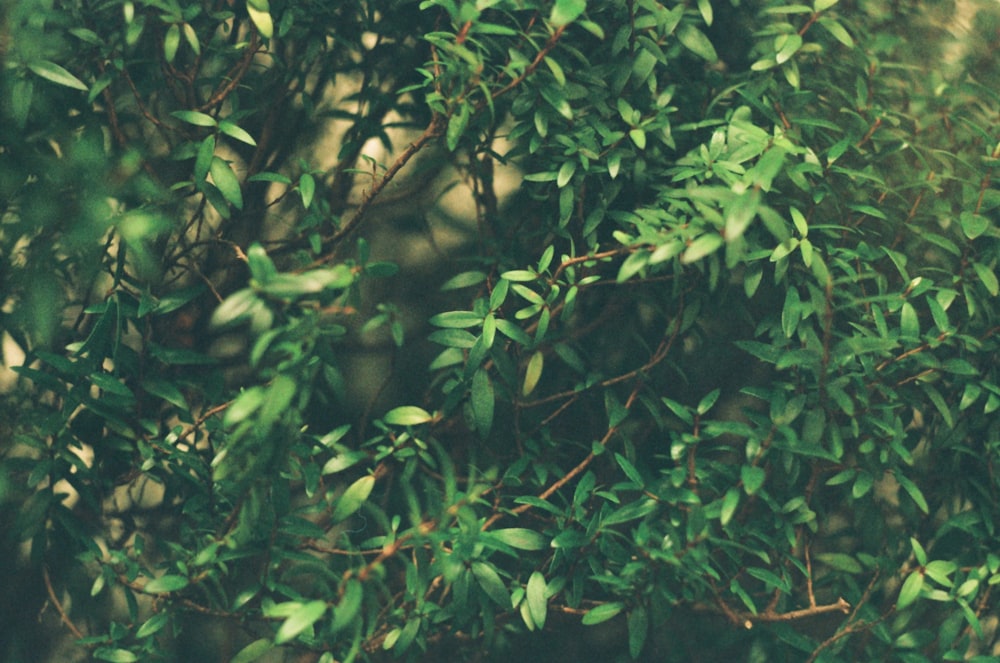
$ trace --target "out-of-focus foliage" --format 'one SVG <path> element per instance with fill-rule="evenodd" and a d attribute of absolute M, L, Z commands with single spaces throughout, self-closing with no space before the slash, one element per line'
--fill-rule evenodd
<path fill-rule="evenodd" d="M 985 661 L 993 651 L 1000 611 L 992 586 L 1000 581 L 1000 405 L 997 164 L 1000 152 L 996 6 L 844 0 L 662 3 L 651 0 L 235 0 L 134 0 L 94 3 L 18 0 L 3 5 L 0 146 L 0 322 L 6 346 L 26 352 L 0 421 L 0 520 L 4 525 L 0 655 L 11 661 L 44 660 L 58 628 L 70 639 L 60 655 L 108 661 L 433 659 L 540 657 L 580 624 L 614 639 L 612 658 L 672 661 Z M 391 370 L 384 385 L 364 392 L 350 362 L 365 340 L 384 332 Z M 422 199 L 461 198 L 448 248 L 437 247 Z M 405 242 L 436 248 L 432 263 L 405 262 Z M 392 230 L 403 207 L 421 230 Z M 512 166 L 520 173 L 516 191 L 502 193 Z"/>

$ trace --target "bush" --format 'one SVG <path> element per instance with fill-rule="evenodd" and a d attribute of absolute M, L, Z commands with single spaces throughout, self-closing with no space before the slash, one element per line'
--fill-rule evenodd
<path fill-rule="evenodd" d="M 5 395 L 0 493 L 6 527 L 3 653 L 9 661 L 55 657 L 42 634 L 59 627 L 73 636 L 60 655 L 110 661 L 165 660 L 371 660 L 384 656 L 558 660 L 569 639 L 587 648 L 564 656 L 677 661 L 926 661 L 990 657 L 1000 615 L 992 588 L 1000 579 L 998 298 L 997 63 L 987 55 L 999 16 L 985 4 L 962 39 L 948 38 L 943 26 L 965 19 L 916 0 L 662 4 L 648 0 L 393 0 L 328 2 L 155 0 L 91 3 L 20 0 L 4 7 L 0 188 L 4 350 L 19 380 Z"/>

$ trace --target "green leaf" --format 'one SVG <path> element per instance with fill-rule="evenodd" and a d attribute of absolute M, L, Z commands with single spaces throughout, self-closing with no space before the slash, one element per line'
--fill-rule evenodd
<path fill-rule="evenodd" d="M 720 513 L 720 523 L 724 528 L 728 525 L 736 511 L 740 500 L 740 491 L 735 487 L 731 487 L 727 491 L 723 498 Z"/>
<path fill-rule="evenodd" d="M 267 0 L 248 0 L 247 5 L 247 11 L 252 21 L 261 35 L 267 39 L 271 39 L 273 35 L 273 22 L 270 14 Z"/>
<path fill-rule="evenodd" d="M 449 151 L 453 151 L 457 148 L 458 144 L 464 133 L 471 115 L 471 110 L 468 104 L 462 102 L 457 112 L 454 112 L 449 118 L 446 133 L 446 141 Z"/>
<path fill-rule="evenodd" d="M 164 575 L 153 579 L 146 583 L 143 589 L 146 593 L 153 594 L 157 594 L 168 593 L 181 590 L 188 586 L 190 581 L 187 577 L 176 575 Z"/>
<path fill-rule="evenodd" d="M 832 7 L 837 4 L 840 0 L 815 0 L 813 7 L 814 11 L 818 13 L 826 10 Z"/>
<path fill-rule="evenodd" d="M 335 632 L 339 631 L 351 624 L 360 613 L 364 596 L 364 589 L 362 583 L 356 578 L 350 578 L 344 586 L 343 595 L 340 601 L 336 606 L 334 613 L 334 617 L 331 629 Z"/>
<path fill-rule="evenodd" d="M 240 127 L 228 120 L 224 120 L 219 123 L 218 127 L 221 132 L 235 139 L 252 146 L 256 146 L 256 142 L 250 134 Z"/>
<path fill-rule="evenodd" d="M 533 622 L 539 629 L 544 628 L 546 618 L 547 606 L 546 590 L 547 586 L 545 579 L 542 573 L 538 571 L 534 571 L 529 578 L 526 589 L 526 598 L 530 614 Z"/>
<path fill-rule="evenodd" d="M 631 482 L 639 488 L 643 487 L 645 482 L 642 476 L 632 463 L 626 458 L 615 451 L 614 455 L 616 462 Z"/>
<path fill-rule="evenodd" d="M 511 607 L 511 598 L 504 583 L 494 568 L 490 565 L 480 561 L 476 561 L 472 563 L 472 571 L 478 583 L 485 593 L 496 603 L 503 608 L 508 609 Z"/>
<path fill-rule="evenodd" d="M 595 625 L 612 619 L 622 611 L 625 606 L 619 602 L 609 602 L 595 607 L 590 610 L 583 616 L 582 621 L 583 625 Z"/>
<path fill-rule="evenodd" d="M 470 398 L 475 425 L 480 437 L 485 439 L 489 435 L 493 422 L 495 402 L 495 398 L 493 386 L 488 374 L 485 370 L 480 369 L 473 375 Z"/>
<path fill-rule="evenodd" d="M 279 645 L 294 639 L 304 631 L 309 628 L 326 613 L 327 607 L 325 601 L 315 600 L 300 605 L 282 624 L 275 635 L 275 644 Z"/>
<path fill-rule="evenodd" d="M 530 551 L 541 550 L 547 547 L 548 541 L 542 534 L 536 531 L 524 528 L 509 528 L 496 530 L 490 534 L 496 539 L 507 545 L 517 549 Z"/>
<path fill-rule="evenodd" d="M 215 127 L 217 124 L 216 120 L 211 116 L 201 112 L 193 111 L 178 110 L 170 113 L 170 115 L 184 122 L 198 126 L 207 127 Z"/>
<path fill-rule="evenodd" d="M 409 426 L 427 423 L 433 419 L 432 415 L 422 408 L 415 406 L 399 406 L 389 411 L 383 418 L 384 422 L 391 425 Z"/>
<path fill-rule="evenodd" d="M 169 63 L 173 63 L 180 43 L 180 27 L 176 24 L 171 24 L 164 35 L 163 46 L 164 58 Z"/>
<path fill-rule="evenodd" d="M 701 236 L 691 242 L 681 257 L 681 262 L 685 264 L 693 263 L 698 261 L 713 253 L 723 246 L 724 242 L 722 235 L 715 233 L 710 233 Z"/>
<path fill-rule="evenodd" d="M 375 477 L 371 475 L 367 475 L 358 479 L 349 486 L 337 500 L 331 518 L 332 522 L 340 522 L 359 510 L 371 493 L 375 483 Z"/>
<path fill-rule="evenodd" d="M 929 514 L 929 506 L 924 496 L 918 486 L 911 480 L 907 477 L 897 472 L 894 476 L 900 485 L 917 505 L 924 514 Z"/>
<path fill-rule="evenodd" d="M 102 647 L 95 650 L 93 655 L 95 659 L 106 661 L 113 663 L 133 663 L 139 660 L 136 654 L 125 649 L 117 648 Z"/>
<path fill-rule="evenodd" d="M 640 605 L 634 608 L 628 613 L 627 618 L 629 649 L 630 656 L 634 660 L 639 659 L 645 644 L 649 628 L 648 621 L 648 614 L 646 608 Z"/>
<path fill-rule="evenodd" d="M 899 612 L 904 609 L 914 602 L 920 594 L 923 587 L 924 579 L 923 574 L 919 571 L 913 571 L 906 579 L 903 583 L 898 596 L 896 604 L 896 608 Z"/>
<path fill-rule="evenodd" d="M 88 87 L 78 78 L 61 66 L 52 62 L 45 60 L 38 60 L 28 64 L 28 68 L 37 75 L 51 82 L 67 87 L 83 91 L 87 91 Z"/>
<path fill-rule="evenodd" d="M 457 348 L 470 348 L 476 343 L 476 336 L 462 329 L 446 328 L 433 332 L 428 336 L 428 340 L 441 345 Z M 503 322 L 514 324 L 504 320 Z"/>
<path fill-rule="evenodd" d="M 986 288 L 989 293 L 994 297 L 1000 294 L 1000 284 L 995 269 L 989 266 L 979 262 L 974 262 L 973 267 L 980 281 Z"/>
<path fill-rule="evenodd" d="M 766 470 L 758 466 L 745 465 L 741 467 L 741 479 L 744 489 L 748 495 L 753 495 L 761 488 L 766 478 Z"/>
<path fill-rule="evenodd" d="M 206 137 L 201 143 L 198 150 L 195 162 L 193 173 L 194 180 L 196 184 L 200 184 L 206 180 L 211 165 L 213 160 L 216 144 L 216 139 L 214 134 Z"/>
<path fill-rule="evenodd" d="M 251 642 L 240 650 L 228 663 L 252 663 L 274 648 L 274 645 L 270 639 L 262 638 Z"/>
<path fill-rule="evenodd" d="M 217 156 L 212 159 L 209 171 L 212 177 L 213 182 L 228 202 L 238 209 L 243 209 L 243 200 L 240 183 L 237 177 L 227 162 Z"/>
<path fill-rule="evenodd" d="M 710 411 L 717 401 L 721 393 L 721 389 L 716 388 L 703 397 L 698 404 L 696 408 L 696 411 L 699 416 L 703 416 Z"/>
<path fill-rule="evenodd" d="M 430 318 L 429 323 L 437 327 L 450 328 L 466 328 L 476 326 L 482 324 L 483 320 L 482 316 L 470 311 L 452 311 L 435 315 Z"/>
<path fill-rule="evenodd" d="M 143 639 L 155 634 L 161 630 L 170 620 L 171 614 L 168 612 L 161 612 L 153 615 L 136 631 L 136 638 Z"/>
<path fill-rule="evenodd" d="M 706 35 L 692 25 L 686 23 L 679 26 L 676 33 L 678 40 L 689 50 L 700 57 L 710 62 L 717 62 L 718 56 L 713 45 Z"/>
<path fill-rule="evenodd" d="M 586 0 L 556 0 L 549 18 L 549 23 L 555 27 L 562 27 L 576 20 L 586 10 Z"/>
<path fill-rule="evenodd" d="M 440 291 L 447 291 L 465 288 L 485 282 L 488 276 L 484 273 L 479 271 L 468 271 L 453 276 L 440 286 Z"/>
<path fill-rule="evenodd" d="M 834 569 L 848 573 L 855 574 L 863 573 L 863 568 L 859 562 L 851 555 L 844 553 L 829 552 L 831 553 L 819 553 L 815 555 L 815 558 L 822 563 Z"/>
<path fill-rule="evenodd" d="M 536 351 L 530 358 L 526 368 L 525 375 L 522 387 L 522 395 L 526 397 L 531 394 L 537 385 L 543 371 L 544 359 L 544 354 L 540 351 Z"/>

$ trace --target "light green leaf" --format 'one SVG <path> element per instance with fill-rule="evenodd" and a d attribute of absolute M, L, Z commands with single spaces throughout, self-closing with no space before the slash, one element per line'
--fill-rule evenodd
<path fill-rule="evenodd" d="M 691 24 L 685 23 L 678 28 L 676 34 L 678 39 L 682 45 L 700 57 L 710 62 L 717 62 L 718 56 L 713 45 L 706 35 Z"/>
<path fill-rule="evenodd" d="M 619 602 L 610 602 L 598 606 L 589 610 L 583 617 L 581 622 L 585 625 L 595 625 L 610 620 L 620 613 L 623 609 L 623 604 Z"/>
<path fill-rule="evenodd" d="M 78 78 L 61 66 L 52 62 L 45 60 L 38 60 L 28 64 L 28 68 L 37 75 L 51 82 L 70 88 L 86 91 L 89 88 Z"/>
<path fill-rule="evenodd" d="M 250 643 L 243 648 L 231 659 L 229 663 L 251 663 L 257 660 L 270 650 L 274 648 L 274 644 L 268 638 L 261 638 Z"/>
<path fill-rule="evenodd" d="M 501 607 L 509 609 L 511 606 L 511 598 L 504 583 L 494 568 L 490 565 L 480 561 L 476 561 L 472 563 L 472 571 L 478 583 L 485 593 L 496 603 Z"/>
<path fill-rule="evenodd" d="M 492 536 L 503 543 L 517 549 L 524 550 L 541 550 L 547 547 L 547 539 L 541 534 L 534 530 L 523 528 L 507 528 L 493 531 Z"/>
<path fill-rule="evenodd" d="M 529 611 L 533 622 L 539 629 L 543 628 L 546 620 L 547 604 L 546 591 L 547 585 L 544 577 L 542 573 L 538 571 L 534 571 L 529 578 L 526 589 L 526 599 Z"/>
<path fill-rule="evenodd" d="M 393 425 L 409 426 L 423 424 L 432 420 L 432 415 L 422 408 L 415 406 L 400 406 L 391 410 L 384 416 L 383 421 L 388 424 Z"/>
<path fill-rule="evenodd" d="M 693 263 L 704 258 L 718 250 L 724 244 L 724 240 L 721 234 L 715 233 L 709 233 L 699 237 L 691 242 L 681 257 L 681 262 L 685 264 Z"/>
<path fill-rule="evenodd" d="M 255 147 L 256 143 L 252 136 L 245 130 L 228 120 L 219 121 L 218 127 L 221 132 L 235 139 Z"/>
<path fill-rule="evenodd" d="M 924 583 L 924 577 L 920 571 L 913 571 L 906 579 L 903 583 L 896 604 L 897 611 L 905 609 L 916 600 L 920 593 Z"/>
<path fill-rule="evenodd" d="M 528 396 L 534 390 L 541 376 L 544 363 L 544 354 L 540 351 L 536 351 L 529 360 L 525 373 L 524 381 L 522 387 L 522 396 Z"/>
<path fill-rule="evenodd" d="M 549 18 L 549 23 L 555 27 L 562 27 L 577 19 L 586 10 L 586 0 L 556 0 Z"/>
<path fill-rule="evenodd" d="M 215 127 L 217 124 L 216 120 L 211 116 L 201 112 L 193 111 L 178 110 L 170 113 L 170 115 L 182 121 L 196 126 L 209 127 Z"/>
<path fill-rule="evenodd" d="M 1000 284 L 995 269 L 980 262 L 974 262 L 973 267 L 980 281 L 991 295 L 996 296 L 1000 293 Z"/>
<path fill-rule="evenodd" d="M 331 516 L 331 520 L 336 523 L 341 521 L 358 511 L 369 496 L 375 484 L 375 477 L 370 474 L 360 478 L 350 485 L 336 501 L 336 505 Z"/>
<path fill-rule="evenodd" d="M 95 659 L 112 663 L 133 663 L 139 660 L 136 654 L 125 649 L 117 648 L 102 647 L 95 650 L 93 656 Z"/>
<path fill-rule="evenodd" d="M 267 1 L 256 0 L 252 1 L 248 0 L 247 5 L 247 11 L 252 21 L 261 35 L 267 39 L 271 39 L 273 35 L 273 21 L 270 15 Z"/>
<path fill-rule="evenodd" d="M 832 7 L 837 4 L 840 0 L 815 0 L 813 7 L 814 11 L 818 13 L 826 10 Z"/>
<path fill-rule="evenodd" d="M 282 624 L 275 635 L 275 644 L 280 645 L 293 639 L 309 628 L 325 614 L 327 607 L 325 601 L 315 600 L 300 605 Z"/>
<path fill-rule="evenodd" d="M 143 589 L 146 593 L 155 594 L 168 593 L 181 590 L 188 586 L 190 581 L 187 577 L 176 575 L 165 575 L 153 579 L 146 583 Z"/>
<path fill-rule="evenodd" d="M 741 479 L 743 483 L 744 489 L 748 495 L 752 495 L 756 493 L 763 484 L 766 478 L 766 472 L 763 468 L 756 466 L 745 465 L 741 467 Z"/>
<path fill-rule="evenodd" d="M 483 317 L 470 311 L 451 311 L 432 316 L 429 320 L 429 323 L 437 327 L 450 328 L 464 328 L 473 327 L 482 324 Z"/>
<path fill-rule="evenodd" d="M 212 177 L 213 182 L 228 202 L 238 209 L 243 209 L 243 200 L 240 183 L 237 177 L 227 162 L 218 157 L 213 157 L 209 170 Z"/>
<path fill-rule="evenodd" d="M 176 24 L 172 24 L 167 30 L 164 36 L 163 45 L 164 57 L 168 63 L 172 63 L 175 59 L 178 48 L 180 44 L 180 27 Z"/>

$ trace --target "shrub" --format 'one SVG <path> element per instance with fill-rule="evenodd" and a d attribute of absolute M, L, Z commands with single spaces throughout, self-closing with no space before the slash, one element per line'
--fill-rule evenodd
<path fill-rule="evenodd" d="M 998 544 L 998 315 L 997 68 L 987 53 L 998 15 L 984 6 L 963 41 L 947 40 L 934 4 L 832 1 L 664 4 L 647 0 L 410 0 L 213 3 L 185 0 L 90 3 L 17 1 L 5 9 L 0 175 L 3 324 L 19 381 L 6 397 L 0 498 L 7 523 L 5 572 L 25 604 L 7 608 L 4 654 L 12 661 L 46 657 L 36 634 L 60 621 L 78 652 L 100 660 L 253 660 L 277 649 L 326 661 L 405 657 L 545 656 L 572 623 L 619 628 L 617 655 L 648 660 L 961 660 L 991 653 L 997 620 Z M 375 344 L 391 367 L 381 385 L 372 362 L 356 358 Z"/>

